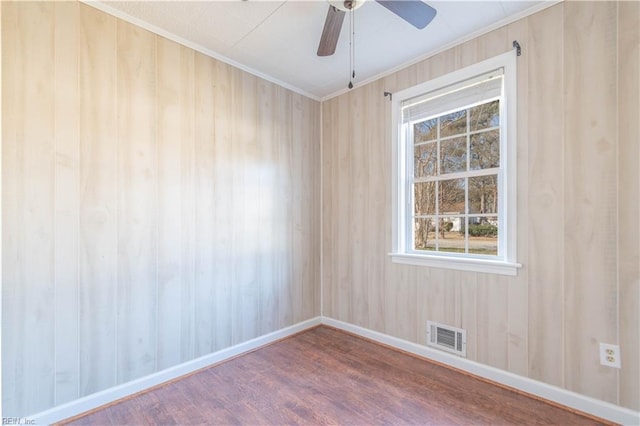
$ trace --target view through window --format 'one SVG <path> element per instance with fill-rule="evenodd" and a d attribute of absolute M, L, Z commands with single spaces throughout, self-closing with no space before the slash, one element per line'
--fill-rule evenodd
<path fill-rule="evenodd" d="M 413 245 L 415 250 L 424 250 L 491 255 L 497 255 L 499 226 L 498 207 L 498 182 L 500 167 L 500 99 L 494 99 L 478 105 L 467 107 L 413 124 L 413 173 L 411 177 L 413 189 Z"/>

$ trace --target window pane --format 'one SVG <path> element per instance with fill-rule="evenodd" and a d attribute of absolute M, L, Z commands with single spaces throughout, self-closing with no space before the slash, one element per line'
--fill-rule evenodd
<path fill-rule="evenodd" d="M 498 243 L 498 222 L 497 217 L 489 217 L 475 218 L 477 217 L 469 218 L 469 227 L 468 231 L 469 237 L 469 253 L 488 255 L 497 255 Z"/>
<path fill-rule="evenodd" d="M 431 215 L 435 214 L 435 194 L 436 182 L 425 182 L 423 183 L 418 183 L 414 184 L 414 213 L 416 216 L 421 215 Z"/>
<path fill-rule="evenodd" d="M 437 146 L 436 142 L 432 142 L 426 144 L 415 146 L 414 151 L 414 176 L 418 178 L 432 176 L 436 176 L 437 154 Z"/>
<path fill-rule="evenodd" d="M 490 175 L 488 176 L 471 177 L 468 181 L 469 191 L 469 213 L 497 213 L 498 203 L 498 196 L 497 175 Z"/>
<path fill-rule="evenodd" d="M 437 118 L 429 120 L 414 124 L 414 143 L 417 143 L 431 140 L 435 140 L 437 137 Z"/>
<path fill-rule="evenodd" d="M 464 110 L 456 111 L 440 117 L 440 138 L 444 137 L 456 135 L 466 133 L 467 129 L 467 111 L 465 108 Z"/>
<path fill-rule="evenodd" d="M 466 150 L 466 137 L 460 137 L 462 138 L 449 139 L 441 142 L 440 152 L 441 154 L 441 164 L 440 173 L 442 174 L 466 171 L 467 167 Z"/>
<path fill-rule="evenodd" d="M 439 190 L 439 213 L 456 214 L 464 214 L 465 210 L 465 179 L 451 179 L 449 180 L 443 180 L 438 182 Z"/>
<path fill-rule="evenodd" d="M 499 101 L 495 99 L 495 101 L 476 106 L 477 107 L 470 108 L 470 131 L 476 131 L 491 127 L 496 127 L 500 125 L 499 114 Z"/>
<path fill-rule="evenodd" d="M 435 250 L 435 222 L 433 218 L 414 218 L 414 249 L 419 250 Z"/>
<path fill-rule="evenodd" d="M 465 253 L 464 217 L 442 217 L 439 222 L 438 245 L 438 251 Z"/>
<path fill-rule="evenodd" d="M 500 163 L 499 150 L 499 129 L 489 131 L 476 134 L 471 136 L 470 147 L 471 151 L 470 162 L 470 166 L 471 170 L 474 170 L 499 167 Z"/>

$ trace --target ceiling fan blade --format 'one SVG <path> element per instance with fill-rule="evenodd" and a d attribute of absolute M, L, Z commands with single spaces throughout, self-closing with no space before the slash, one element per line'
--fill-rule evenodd
<path fill-rule="evenodd" d="M 436 15 L 436 10 L 420 0 L 377 0 L 375 1 L 418 29 L 422 29 L 426 27 Z"/>
<path fill-rule="evenodd" d="M 325 22 L 317 53 L 318 56 L 329 56 L 334 54 L 345 16 L 345 12 L 338 9 L 330 5 Z"/>

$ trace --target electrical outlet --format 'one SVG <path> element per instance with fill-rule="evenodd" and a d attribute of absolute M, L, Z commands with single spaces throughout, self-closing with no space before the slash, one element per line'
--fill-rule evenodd
<path fill-rule="evenodd" d="M 600 343 L 600 363 L 605 366 L 608 366 L 617 368 L 621 368 L 621 364 L 620 349 L 618 345 L 607 344 L 605 343 Z"/>

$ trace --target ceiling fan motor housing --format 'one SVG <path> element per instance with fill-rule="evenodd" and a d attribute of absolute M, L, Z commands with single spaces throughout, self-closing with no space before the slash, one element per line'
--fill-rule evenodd
<path fill-rule="evenodd" d="M 364 4 L 366 0 L 329 0 L 330 4 L 339 10 L 346 12 L 357 9 Z"/>

